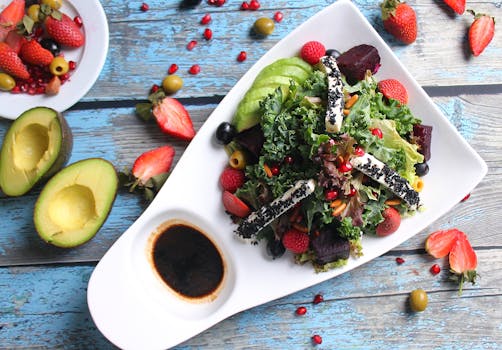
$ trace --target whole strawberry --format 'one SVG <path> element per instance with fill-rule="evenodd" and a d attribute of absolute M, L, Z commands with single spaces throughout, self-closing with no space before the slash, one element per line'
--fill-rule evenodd
<path fill-rule="evenodd" d="M 31 65 L 47 66 L 51 63 L 54 57 L 52 53 L 48 50 L 42 47 L 38 41 L 34 40 L 29 40 L 22 45 L 19 54 L 22 60 L 26 63 L 33 64 Z"/>
<path fill-rule="evenodd" d="M 474 20 L 469 29 L 468 38 L 471 51 L 474 56 L 479 56 L 484 50 L 488 45 L 494 37 L 495 23 L 495 18 L 485 14 L 477 14 L 473 11 L 470 10 L 468 11 L 474 15 Z"/>
<path fill-rule="evenodd" d="M 385 0 L 381 5 L 381 10 L 383 23 L 385 30 L 391 34 L 400 41 L 406 44 L 411 44 L 416 40 L 417 34 L 417 25 L 416 14 L 413 8 L 407 4 L 398 0 Z"/>
<path fill-rule="evenodd" d="M 0 68 L 7 73 L 15 77 L 22 79 L 29 79 L 30 75 L 26 67 L 16 52 L 7 44 L 3 42 L 0 42 Z"/>
<path fill-rule="evenodd" d="M 389 99 L 393 99 L 398 101 L 402 104 L 408 104 L 408 94 L 406 89 L 402 83 L 395 79 L 386 79 L 378 82 L 378 89 L 385 97 Z"/>
<path fill-rule="evenodd" d="M 85 41 L 84 35 L 73 19 L 65 14 L 55 10 L 45 19 L 45 24 L 46 30 L 49 36 L 58 43 L 65 46 L 72 47 L 79 47 L 83 45 Z"/>
<path fill-rule="evenodd" d="M 444 0 L 445 3 L 458 14 L 461 15 L 464 13 L 466 4 L 466 0 Z"/>

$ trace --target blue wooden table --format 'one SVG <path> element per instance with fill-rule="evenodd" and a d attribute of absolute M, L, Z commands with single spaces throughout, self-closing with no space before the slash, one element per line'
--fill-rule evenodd
<path fill-rule="evenodd" d="M 401 45 L 384 31 L 377 1 L 355 0 L 356 4 L 442 111 L 488 164 L 489 173 L 470 197 L 425 230 L 390 252 L 355 270 L 323 283 L 231 317 L 177 347 L 181 349 L 232 349 L 236 348 L 279 349 L 313 348 L 311 336 L 317 333 L 323 337 L 322 349 L 410 349 L 414 348 L 457 349 L 502 349 L 502 232 L 500 204 L 502 197 L 502 36 L 498 30 L 491 44 L 480 57 L 470 57 L 466 43 L 467 30 L 472 18 L 467 14 L 458 17 L 441 1 L 409 0 L 417 12 L 419 31 L 418 40 L 410 46 Z M 110 31 L 109 50 L 105 66 L 94 86 L 85 97 L 64 113 L 74 134 L 74 148 L 70 162 L 91 157 L 104 157 L 120 169 L 130 167 L 135 158 L 144 151 L 165 144 L 176 147 L 175 164 L 188 144 L 163 135 L 154 123 L 144 123 L 134 115 L 134 104 L 145 99 L 151 86 L 159 83 L 172 63 L 177 63 L 186 86 L 175 96 L 188 108 L 197 130 L 218 103 L 253 63 L 279 40 L 310 16 L 333 2 L 326 0 L 262 0 L 259 11 L 239 11 L 242 1 L 228 0 L 223 7 L 210 6 L 204 1 L 197 8 L 181 10 L 176 0 L 148 0 L 149 11 L 140 11 L 141 1 L 102 0 Z M 145 209 L 145 203 L 136 195 L 120 192 L 107 221 L 94 239 L 79 248 L 63 250 L 46 245 L 36 234 L 32 219 L 33 205 L 40 191 L 38 187 L 21 198 L 0 197 L 0 349 L 22 348 L 27 349 L 114 349 L 113 345 L 97 330 L 89 314 L 86 301 L 87 283 L 95 265 L 111 245 Z M 480 279 L 476 286 L 466 285 L 462 296 L 458 296 L 456 285 L 448 280 L 447 261 L 441 260 L 442 273 L 434 277 L 428 270 L 434 262 L 424 251 L 424 240 L 431 231 L 454 226 L 467 233 L 478 255 Z M 285 17 L 266 40 L 249 36 L 249 29 L 257 17 L 270 17 L 279 9 Z M 417 287 L 428 291 L 430 303 L 425 313 L 411 314 L 406 305 L 409 292 Z M 502 19 L 501 3 L 468 1 L 467 7 Z M 212 15 L 213 40 L 207 42 L 201 37 L 204 27 L 198 23 L 206 12 Z M 192 64 L 201 65 L 201 73 L 192 77 L 187 71 Z M 12 122 L 0 119 L 0 139 Z M 296 307 L 304 305 L 309 309 L 304 317 L 295 316 Z M 240 64 L 235 60 L 241 50 L 247 51 L 248 59 Z M 189 52 L 185 46 L 192 38 L 200 44 Z M 313 306 L 313 296 L 323 294 L 324 302 Z M 404 258 L 405 264 L 396 265 L 396 257 Z"/>

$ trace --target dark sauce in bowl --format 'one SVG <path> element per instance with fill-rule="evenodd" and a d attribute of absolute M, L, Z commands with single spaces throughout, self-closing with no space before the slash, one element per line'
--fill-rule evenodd
<path fill-rule="evenodd" d="M 224 261 L 217 247 L 207 236 L 198 229 L 188 224 L 177 222 L 173 222 L 164 227 L 154 239 L 151 252 L 152 263 L 160 278 L 174 291 L 184 297 L 191 299 L 199 299 L 204 298 L 214 299 L 216 291 L 220 288 L 224 275 Z"/>

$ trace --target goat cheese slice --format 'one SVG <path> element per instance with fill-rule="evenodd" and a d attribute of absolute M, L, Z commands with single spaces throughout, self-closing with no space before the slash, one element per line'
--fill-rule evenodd
<path fill-rule="evenodd" d="M 328 98 L 326 115 L 325 120 L 326 130 L 331 133 L 340 131 L 343 119 L 343 106 L 344 102 L 343 93 L 343 82 L 341 77 L 341 73 L 337 65 L 335 57 L 330 56 L 323 56 L 320 60 L 323 69 L 327 76 L 328 84 Z"/>
<path fill-rule="evenodd" d="M 374 180 L 390 189 L 392 192 L 403 200 L 411 210 L 417 210 L 422 204 L 420 199 L 419 192 L 415 191 L 408 181 L 384 163 L 379 160 L 372 155 L 367 153 L 363 154 L 365 155 L 351 158 L 350 162 L 354 168 L 360 171 Z"/>
<path fill-rule="evenodd" d="M 239 236 L 244 239 L 251 239 L 261 230 L 292 207 L 303 199 L 312 194 L 315 188 L 315 182 L 312 178 L 308 180 L 300 180 L 296 182 L 294 186 L 289 189 L 280 197 L 252 213 L 240 223 L 235 232 Z"/>

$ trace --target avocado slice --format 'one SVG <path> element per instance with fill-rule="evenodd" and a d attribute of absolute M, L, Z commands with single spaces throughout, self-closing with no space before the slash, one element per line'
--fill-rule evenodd
<path fill-rule="evenodd" d="M 61 170 L 46 183 L 35 204 L 34 215 L 34 223 L 39 236 L 46 242 L 59 247 L 68 248 L 80 245 L 91 239 L 98 231 L 104 223 L 110 212 L 117 193 L 118 185 L 118 177 L 114 166 L 106 160 L 101 158 L 89 158 L 74 163 Z"/>
<path fill-rule="evenodd" d="M 26 193 L 38 183 L 44 181 L 49 178 L 63 167 L 70 157 L 73 143 L 71 130 L 62 114 L 51 108 L 45 107 L 35 107 L 24 112 L 14 121 L 5 135 L 0 153 L 0 187 L 7 196 L 20 196 Z"/>

